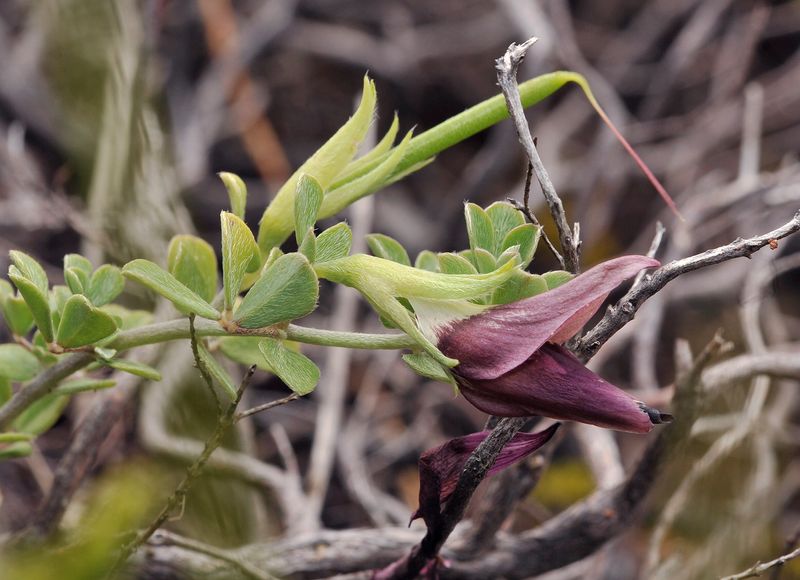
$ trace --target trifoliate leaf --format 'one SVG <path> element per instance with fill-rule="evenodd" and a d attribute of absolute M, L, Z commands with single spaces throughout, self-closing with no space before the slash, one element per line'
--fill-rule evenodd
<path fill-rule="evenodd" d="M 57 422 L 70 399 L 69 397 L 61 396 L 54 394 L 50 394 L 36 401 L 31 405 L 13 421 L 12 426 L 16 431 L 33 435 L 38 435 L 48 430 Z"/>
<path fill-rule="evenodd" d="M 0 377 L 4 377 L 13 381 L 20 382 L 29 380 L 35 377 L 41 369 L 40 363 L 36 356 L 22 346 L 15 344 L 2 344 L 0 347 Z"/>
<path fill-rule="evenodd" d="M 349 254 L 352 244 L 352 231 L 346 223 L 341 222 L 320 233 L 316 241 L 316 256 L 315 263 L 324 262 L 341 258 Z"/>
<path fill-rule="evenodd" d="M 413 267 L 433 272 L 439 272 L 439 262 L 436 254 L 428 250 L 422 250 L 417 256 Z"/>
<path fill-rule="evenodd" d="M 198 237 L 190 235 L 176 235 L 171 240 L 169 245 L 167 263 L 168 271 L 180 282 L 210 304 L 216 294 L 218 281 L 217 259 L 213 248 L 204 240 Z"/>
<path fill-rule="evenodd" d="M 319 182 L 312 176 L 304 173 L 299 176 L 297 183 L 297 188 L 295 196 L 294 214 L 295 228 L 295 234 L 298 245 L 302 243 L 309 230 L 313 232 L 313 228 L 323 200 L 323 190 Z"/>
<path fill-rule="evenodd" d="M 517 246 L 521 260 L 522 268 L 526 268 L 532 260 L 536 250 L 540 237 L 541 227 L 530 224 L 524 224 L 514 228 L 503 238 L 499 248 L 500 253 L 512 247 Z"/>
<path fill-rule="evenodd" d="M 243 328 L 260 328 L 299 318 L 308 314 L 315 308 L 318 296 L 318 284 L 315 272 L 305 257 L 297 253 L 292 253 L 280 257 L 267 269 L 263 272 L 261 277 L 247 293 L 235 313 L 234 321 Z"/>
<path fill-rule="evenodd" d="M 510 231 L 519 226 L 525 224 L 525 220 L 521 212 L 508 202 L 494 202 L 485 210 L 493 225 L 495 234 L 494 237 L 497 245 L 507 236 Z M 505 248 L 499 247 L 495 247 L 494 254 L 499 255 Z"/>
<path fill-rule="evenodd" d="M 410 260 L 407 252 L 403 246 L 396 240 L 384 234 L 370 234 L 365 237 L 370 249 L 375 256 L 408 266 L 410 266 Z"/>
<path fill-rule="evenodd" d="M 473 203 L 465 203 L 465 218 L 470 245 L 472 250 L 482 249 L 493 255 L 496 246 L 494 225 L 485 211 L 477 205 Z"/>
<path fill-rule="evenodd" d="M 171 274 L 164 270 L 154 263 L 143 259 L 138 259 L 130 262 L 123 268 L 122 273 L 125 277 L 129 278 L 149 288 L 169 300 L 181 311 L 194 313 L 203 318 L 214 320 L 220 319 L 220 313 L 207 302 L 179 281 Z"/>
<path fill-rule="evenodd" d="M 124 279 L 119 268 L 112 265 L 105 264 L 99 267 L 92 275 L 88 285 L 86 295 L 94 306 L 102 306 L 111 302 L 123 291 L 125 283 Z"/>
<path fill-rule="evenodd" d="M 0 307 L 2 307 L 2 313 L 5 320 L 12 333 L 18 336 L 25 336 L 31 329 L 34 323 L 33 316 L 25 300 L 21 297 L 12 295 L 5 298 L 4 300 L 0 299 Z"/>
<path fill-rule="evenodd" d="M 143 363 L 135 361 L 123 359 L 113 359 L 109 361 L 101 361 L 103 365 L 137 376 L 154 381 L 160 381 L 162 377 L 159 371 L 152 367 Z"/>
<path fill-rule="evenodd" d="M 316 259 L 317 245 L 317 239 L 311 226 L 306 233 L 298 249 L 298 252 L 305 256 L 312 264 Z"/>
<path fill-rule="evenodd" d="M 56 341 L 59 345 L 65 348 L 74 348 L 95 343 L 113 334 L 117 329 L 114 319 L 106 313 L 94 307 L 84 295 L 72 295 L 66 302 L 62 312 L 57 334 Z"/>
<path fill-rule="evenodd" d="M 232 213 L 223 211 L 221 214 L 223 281 L 225 300 L 225 311 L 232 310 L 236 298 L 241 288 L 246 273 L 256 271 L 260 265 L 260 255 L 258 247 L 252 233 L 247 225 L 239 218 Z"/>
<path fill-rule="evenodd" d="M 517 270 L 512 275 L 504 284 L 493 293 L 491 301 L 492 304 L 506 304 L 536 295 L 547 291 L 548 287 L 543 277 L 539 275 L 534 275 L 523 271 Z"/>
<path fill-rule="evenodd" d="M 457 254 L 451 253 L 441 253 L 437 256 L 439 268 L 439 271 L 446 274 L 478 274 L 477 269 L 465 258 Z"/>
<path fill-rule="evenodd" d="M 426 353 L 415 353 L 413 354 L 406 354 L 402 356 L 404 362 L 418 374 L 424 377 L 454 385 L 455 381 L 451 373 L 444 367 Z"/>
<path fill-rule="evenodd" d="M 50 310 L 49 300 L 47 290 L 43 291 L 33 282 L 21 275 L 16 267 L 12 266 L 9 270 L 9 278 L 12 280 L 28 306 L 38 328 L 47 343 L 52 342 L 53 338 L 53 328 Z"/>
<path fill-rule="evenodd" d="M 315 389 L 320 377 L 319 368 L 307 357 L 284 347 L 281 341 L 267 338 L 260 341 L 259 347 L 267 363 L 274 371 L 277 376 L 295 393 L 302 396 L 310 393 Z"/>
<path fill-rule="evenodd" d="M 11 260 L 22 276 L 32 282 L 39 290 L 43 294 L 47 294 L 49 288 L 49 284 L 47 276 L 41 265 L 33 258 L 22 252 L 13 250 L 8 253 Z"/>

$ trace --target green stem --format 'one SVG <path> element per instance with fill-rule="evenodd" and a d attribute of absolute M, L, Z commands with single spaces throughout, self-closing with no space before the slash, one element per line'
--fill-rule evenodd
<path fill-rule="evenodd" d="M 499 94 L 474 106 L 428 130 L 412 138 L 408 144 L 406 154 L 392 174 L 396 175 L 401 174 L 416 165 L 425 161 L 458 143 L 508 118 L 509 114 L 503 95 Z M 569 82 L 577 83 L 586 93 L 588 86 L 584 78 L 580 74 L 569 71 L 557 71 L 533 78 L 519 85 L 520 96 L 523 107 L 527 108 L 547 98 Z M 364 166 L 356 173 L 349 175 L 346 180 L 332 185 L 333 189 L 362 175 L 373 169 L 391 155 L 391 150 Z"/>
<path fill-rule="evenodd" d="M 302 327 L 290 324 L 284 331 L 272 327 L 241 334 L 229 333 L 215 322 L 203 319 L 195 319 L 197 336 L 206 337 L 239 336 L 255 336 L 278 337 L 315 345 L 362 349 L 380 349 L 389 350 L 417 347 L 416 341 L 404 334 L 377 334 L 344 332 Z M 96 357 L 90 353 L 66 354 L 54 365 L 46 369 L 0 408 L 0 429 L 5 428 L 34 402 L 52 392 L 62 380 L 95 361 Z M 119 333 L 106 347 L 122 351 L 146 345 L 191 338 L 188 319 L 177 319 L 144 326 Z"/>
<path fill-rule="evenodd" d="M 364 349 L 382 349 L 386 350 L 416 347 L 416 342 L 405 334 L 377 334 L 334 331 L 303 327 L 291 324 L 283 331 L 273 327 L 241 333 L 228 332 L 215 322 L 203 319 L 195 319 L 196 334 L 201 337 L 246 336 L 261 336 L 275 338 L 283 338 L 303 343 L 325 346 Z M 140 327 L 120 333 L 107 347 L 120 351 L 145 345 L 190 338 L 189 324 L 187 319 L 178 319 Z"/>

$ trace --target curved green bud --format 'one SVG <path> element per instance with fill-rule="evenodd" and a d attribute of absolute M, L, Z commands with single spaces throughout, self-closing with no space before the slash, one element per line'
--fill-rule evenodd
<path fill-rule="evenodd" d="M 330 139 L 291 176 L 281 188 L 262 216 L 258 236 L 258 245 L 265 254 L 272 248 L 278 246 L 291 234 L 294 223 L 294 203 L 297 184 L 300 175 L 304 173 L 314 177 L 320 184 L 324 190 L 328 189 L 335 179 L 345 168 L 355 154 L 358 144 L 363 140 L 372 119 L 376 103 L 376 93 L 374 82 L 365 76 L 361 101 L 355 113 Z"/>

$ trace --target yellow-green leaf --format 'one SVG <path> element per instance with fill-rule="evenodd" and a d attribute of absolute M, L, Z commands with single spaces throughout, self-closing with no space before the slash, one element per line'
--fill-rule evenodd
<path fill-rule="evenodd" d="M 171 240 L 169 245 L 167 262 L 168 270 L 175 278 L 210 304 L 216 294 L 218 281 L 217 259 L 213 248 L 204 240 L 198 237 L 190 235 L 176 235 Z"/>
<path fill-rule="evenodd" d="M 267 338 L 259 342 L 259 347 L 268 365 L 273 369 L 275 374 L 295 393 L 302 396 L 310 393 L 315 389 L 320 377 L 320 372 L 317 366 L 307 357 L 284 347 L 281 341 Z"/>
<path fill-rule="evenodd" d="M 246 273 L 255 271 L 260 265 L 260 255 L 258 247 L 252 233 L 247 225 L 239 218 L 232 213 L 223 211 L 221 216 L 223 279 L 225 302 L 225 311 L 232 310 L 236 298 L 240 290 Z"/>
<path fill-rule="evenodd" d="M 181 311 L 194 313 L 203 318 L 214 320 L 220 319 L 220 313 L 207 302 L 179 281 L 171 274 L 152 262 L 142 259 L 138 259 L 130 262 L 123 268 L 122 273 L 125 277 L 136 281 L 171 301 Z"/>
<path fill-rule="evenodd" d="M 95 343 L 113 334 L 117 329 L 114 319 L 108 314 L 94 307 L 84 295 L 73 295 L 67 300 L 62 313 L 55 342 L 65 348 L 74 348 Z"/>

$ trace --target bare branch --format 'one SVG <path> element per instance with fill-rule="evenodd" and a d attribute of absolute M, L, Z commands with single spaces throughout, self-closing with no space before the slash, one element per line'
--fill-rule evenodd
<path fill-rule="evenodd" d="M 794 559 L 800 557 L 800 548 L 798 548 L 793 551 L 783 555 L 773 560 L 763 563 L 758 563 L 744 571 L 733 575 L 721 578 L 721 580 L 740 580 L 748 578 L 760 576 L 764 572 L 783 565 L 789 561 Z"/>
<path fill-rule="evenodd" d="M 503 57 L 496 60 L 496 66 L 498 82 L 506 100 L 507 107 L 512 118 L 520 141 L 524 148 L 541 187 L 551 215 L 557 227 L 560 243 L 564 256 L 564 263 L 567 270 L 577 273 L 580 268 L 578 250 L 579 244 L 568 223 L 563 205 L 536 148 L 523 109 L 516 80 L 517 70 L 528 49 L 538 39 L 534 37 L 521 44 L 512 43 Z"/>
<path fill-rule="evenodd" d="M 782 239 L 800 230 L 800 210 L 789 222 L 770 232 L 747 239 L 738 239 L 724 246 L 719 247 L 685 258 L 673 261 L 655 270 L 646 276 L 640 285 L 632 289 L 614 306 L 609 308 L 602 320 L 580 339 L 575 353 L 584 360 L 588 360 L 612 336 L 621 328 L 633 319 L 636 312 L 646 300 L 654 295 L 671 281 L 683 274 L 705 267 L 717 264 L 739 257 L 747 257 L 774 241 Z"/>

